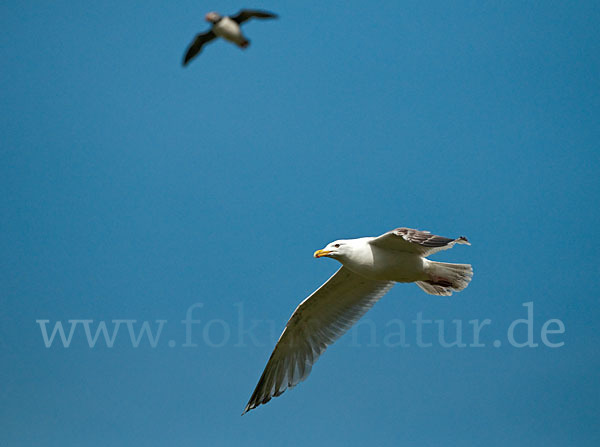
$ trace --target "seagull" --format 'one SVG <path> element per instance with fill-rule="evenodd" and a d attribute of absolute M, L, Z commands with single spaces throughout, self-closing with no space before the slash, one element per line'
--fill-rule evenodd
<path fill-rule="evenodd" d="M 241 48 L 247 48 L 250 42 L 242 33 L 240 26 L 243 23 L 252 18 L 268 19 L 279 17 L 275 14 L 270 12 L 257 10 L 241 10 L 237 15 L 229 17 L 227 16 L 222 16 L 216 12 L 210 12 L 205 15 L 205 21 L 212 23 L 212 28 L 207 32 L 197 34 L 194 40 L 188 48 L 184 57 L 183 66 L 184 66 L 201 51 L 202 47 L 207 43 L 218 37 L 220 37 L 237 45 Z"/>
<path fill-rule="evenodd" d="M 315 258 L 329 257 L 341 262 L 341 268 L 296 308 L 286 325 L 271 355 L 255 389 L 242 414 L 263 404 L 306 379 L 319 356 L 362 317 L 371 307 L 397 283 L 415 282 L 422 290 L 431 295 L 449 296 L 466 288 L 473 276 L 472 265 L 445 263 L 428 260 L 426 256 L 451 248 L 456 244 L 470 244 L 466 237 L 450 238 L 433 235 L 429 232 L 406 228 L 398 228 L 377 237 L 367 237 L 331 242 L 324 248 L 313 253 Z"/>

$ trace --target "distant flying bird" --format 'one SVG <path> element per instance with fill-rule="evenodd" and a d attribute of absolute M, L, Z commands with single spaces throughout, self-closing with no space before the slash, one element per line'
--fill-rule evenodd
<path fill-rule="evenodd" d="M 215 12 L 210 12 L 205 16 L 205 20 L 212 23 L 212 28 L 207 32 L 197 34 L 194 40 L 186 51 L 183 62 L 184 66 L 201 51 L 202 47 L 207 43 L 218 37 L 220 37 L 237 45 L 241 48 L 247 48 L 250 42 L 242 33 L 240 25 L 248 20 L 252 18 L 269 19 L 279 17 L 275 14 L 270 12 L 257 10 L 241 10 L 237 15 L 229 17 L 227 16 L 222 16 Z"/>
<path fill-rule="evenodd" d="M 263 404 L 306 379 L 319 356 L 362 317 L 397 282 L 414 282 L 428 294 L 449 296 L 454 291 L 460 291 L 467 287 L 473 275 L 472 265 L 435 262 L 425 257 L 450 248 L 457 244 L 471 245 L 465 237 L 453 239 L 433 235 L 428 232 L 405 228 L 398 228 L 380 236 L 335 241 L 313 254 L 315 258 L 330 257 L 342 263 L 342 267 L 324 284 L 298 306 L 287 323 L 249 401 L 242 414 Z"/>

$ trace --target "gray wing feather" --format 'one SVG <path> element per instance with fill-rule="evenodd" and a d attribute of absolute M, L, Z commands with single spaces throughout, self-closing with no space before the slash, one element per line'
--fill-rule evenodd
<path fill-rule="evenodd" d="M 370 280 L 341 267 L 329 280 L 300 304 L 293 313 L 282 333 L 251 397 L 245 408 L 244 413 L 283 393 L 287 388 L 291 388 L 307 378 L 314 364 L 323 352 L 352 326 L 386 293 L 393 287 L 394 282 Z"/>
<path fill-rule="evenodd" d="M 427 256 L 453 247 L 456 243 L 470 245 L 466 237 L 462 236 L 454 239 L 433 235 L 429 232 L 406 228 L 397 228 L 371 240 L 370 244 L 384 248 L 420 254 L 422 256 Z"/>

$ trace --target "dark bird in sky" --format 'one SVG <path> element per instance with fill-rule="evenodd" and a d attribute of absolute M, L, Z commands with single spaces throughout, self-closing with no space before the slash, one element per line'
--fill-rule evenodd
<path fill-rule="evenodd" d="M 210 12 L 205 16 L 205 20 L 213 24 L 211 29 L 204 33 L 200 33 L 196 35 L 194 40 L 188 48 L 184 56 L 183 67 L 200 52 L 205 44 L 218 37 L 220 37 L 235 44 L 241 48 L 247 48 L 250 42 L 242 33 L 240 25 L 248 20 L 252 18 L 267 19 L 278 18 L 276 14 L 270 12 L 257 10 L 242 10 L 234 16 L 222 16 L 215 12 Z"/>

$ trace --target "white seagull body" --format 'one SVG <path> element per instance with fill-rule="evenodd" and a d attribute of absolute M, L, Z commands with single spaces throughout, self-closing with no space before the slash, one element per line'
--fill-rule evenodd
<path fill-rule="evenodd" d="M 432 235 L 428 232 L 404 228 L 397 228 L 378 237 L 370 237 L 332 242 L 323 249 L 315 252 L 314 257 L 331 257 L 342 263 L 342 267 L 317 290 L 302 302 L 293 313 L 278 341 L 261 377 L 243 413 L 265 403 L 306 379 L 319 356 L 367 312 L 397 282 L 416 282 L 419 287 L 429 294 L 450 296 L 453 291 L 460 291 L 467 287 L 473 275 L 472 265 L 443 263 L 427 260 L 426 256 L 451 248 L 456 244 L 471 244 L 463 237 L 453 239 Z"/>

